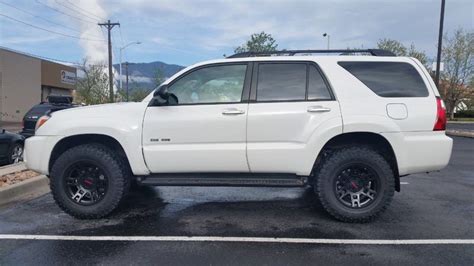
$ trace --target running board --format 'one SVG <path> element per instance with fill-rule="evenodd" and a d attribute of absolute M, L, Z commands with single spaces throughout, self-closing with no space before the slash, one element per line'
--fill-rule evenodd
<path fill-rule="evenodd" d="M 142 185 L 161 186 L 227 186 L 242 187 L 246 186 L 255 187 L 302 187 L 308 185 L 308 178 L 304 176 L 300 176 L 289 174 L 242 174 L 224 173 L 220 174 L 216 173 L 203 174 L 205 173 L 193 174 L 183 174 L 154 174 L 147 176 L 141 176 L 137 177 L 137 182 Z"/>

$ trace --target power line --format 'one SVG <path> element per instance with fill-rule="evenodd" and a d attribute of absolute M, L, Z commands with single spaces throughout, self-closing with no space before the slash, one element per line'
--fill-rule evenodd
<path fill-rule="evenodd" d="M 104 18 L 92 13 L 93 12 L 90 12 L 76 5 L 70 1 L 68 0 L 64 0 L 72 6 L 76 7 L 77 9 L 82 10 L 82 11 L 94 16 L 95 17 L 102 20 L 105 20 L 105 18 Z"/>
<path fill-rule="evenodd" d="M 63 25 L 51 20 L 45 18 L 37 15 L 28 11 L 24 10 L 7 3 L 0 1 L 0 3 L 8 6 L 24 13 L 40 19 L 49 23 L 65 28 L 75 32 L 82 33 L 82 32 L 76 29 Z M 91 36 L 96 38 L 100 38 L 99 36 L 91 35 L 88 34 L 88 36 Z M 104 40 L 105 42 L 105 39 Z"/>
<path fill-rule="evenodd" d="M 116 57 L 117 46 L 114 46 L 112 51 L 113 55 L 113 58 L 117 58 Z M 112 31 L 111 36 L 113 43 L 117 43 L 116 40 L 115 35 Z M 123 43 L 118 46 L 122 47 L 123 45 Z M 120 29 L 120 26 L 119 27 Z"/>
<path fill-rule="evenodd" d="M 0 15 L 9 19 L 25 25 L 38 29 L 55 34 L 61 35 L 62 36 L 76 39 L 80 39 L 84 40 L 93 41 L 104 42 L 105 40 L 94 39 L 84 38 L 76 36 L 58 32 L 47 29 L 31 24 L 14 18 L 0 13 Z"/>
<path fill-rule="evenodd" d="M 121 46 L 125 45 L 124 44 L 124 41 L 122 33 L 121 26 L 119 26 L 119 30 L 121 42 Z"/>
<path fill-rule="evenodd" d="M 95 21 L 95 22 L 99 22 L 100 21 L 96 18 L 90 16 L 76 9 L 72 8 L 68 6 L 63 3 L 62 3 L 57 0 L 55 0 L 56 3 L 66 8 L 75 12 L 79 12 L 82 15 Z"/>
<path fill-rule="evenodd" d="M 64 15 L 68 16 L 77 20 L 92 24 L 96 24 L 96 22 L 85 20 L 79 17 L 71 15 L 60 10 L 50 6 L 46 4 L 41 2 L 38 0 L 36 0 L 36 2 L 48 8 Z"/>

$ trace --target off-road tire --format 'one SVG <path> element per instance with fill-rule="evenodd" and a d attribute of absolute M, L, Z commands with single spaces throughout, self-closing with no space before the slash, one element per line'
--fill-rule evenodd
<path fill-rule="evenodd" d="M 105 217 L 113 211 L 124 197 L 128 191 L 130 184 L 129 170 L 123 160 L 110 149 L 103 145 L 99 144 L 84 144 L 70 149 L 61 154 L 52 167 L 50 174 L 50 187 L 55 201 L 63 211 L 78 219 L 96 219 Z M 73 201 L 67 194 L 64 188 L 66 169 L 76 162 L 82 160 L 92 160 L 104 170 L 108 177 L 108 190 L 101 201 L 89 206 L 80 205 Z"/>
<path fill-rule="evenodd" d="M 394 173 L 386 159 L 372 148 L 363 146 L 359 147 L 355 146 L 349 146 L 337 150 L 329 154 L 321 163 L 317 168 L 315 175 L 315 191 L 324 209 L 333 217 L 340 221 L 358 223 L 368 222 L 374 219 L 388 207 L 394 194 L 395 188 L 395 182 Z M 372 204 L 361 209 L 353 209 L 346 206 L 339 201 L 334 190 L 334 183 L 340 168 L 350 163 L 361 163 L 370 166 L 378 175 L 381 184 L 380 193 Z"/>

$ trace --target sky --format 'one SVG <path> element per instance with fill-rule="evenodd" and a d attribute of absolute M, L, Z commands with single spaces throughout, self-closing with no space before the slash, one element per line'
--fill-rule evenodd
<path fill-rule="evenodd" d="M 112 33 L 114 64 L 119 62 L 120 48 L 132 42 L 142 42 L 123 49 L 123 61 L 136 62 L 162 61 L 171 64 L 187 65 L 232 54 L 234 49 L 245 42 L 251 34 L 263 31 L 271 34 L 276 40 L 280 49 L 326 49 L 328 39 L 322 34 L 329 33 L 331 49 L 360 48 L 374 48 L 379 39 L 386 38 L 396 39 L 407 45 L 413 44 L 434 59 L 436 52 L 441 0 L 348 0 L 344 1 L 294 0 L 235 0 L 231 1 L 205 0 L 17 0 L 0 0 L 0 46 L 48 58 L 70 62 L 79 62 L 85 57 L 94 62 L 106 61 L 107 54 L 106 30 L 96 24 L 109 19 L 113 22 L 120 22 L 120 27 L 114 27 Z M 460 27 L 474 32 L 474 0 L 447 0 L 444 29 L 448 34 Z"/>

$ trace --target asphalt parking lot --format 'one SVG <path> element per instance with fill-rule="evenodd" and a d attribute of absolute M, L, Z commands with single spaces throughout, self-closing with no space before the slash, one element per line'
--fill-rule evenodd
<path fill-rule="evenodd" d="M 447 124 L 447 129 L 450 130 L 457 130 L 470 131 L 474 131 L 474 122 L 469 122 L 471 123 L 466 122 L 462 123 L 458 122 L 450 122 L 448 123 Z"/>
<path fill-rule="evenodd" d="M 50 194 L 27 202 L 0 209 L 0 238 L 9 234 L 15 234 L 9 239 L 0 240 L 0 265 L 83 264 L 98 264 L 219 265 L 264 265 L 371 264 L 474 265 L 474 139 L 454 137 L 454 150 L 450 165 L 440 172 L 407 176 L 402 179 L 402 192 L 396 194 L 392 204 L 385 213 L 374 222 L 366 224 L 346 224 L 331 219 L 318 204 L 310 189 L 256 188 L 224 188 L 178 187 L 142 188 L 128 197 L 117 211 L 108 219 L 90 221 L 76 220 L 63 213 L 54 203 Z M 64 237 L 58 240 L 32 240 L 37 235 Z M 443 240 L 470 240 L 463 244 L 439 244 Z M 338 240 L 340 243 L 323 243 L 318 240 Z M 301 243 L 297 240 L 311 239 L 313 243 Z M 421 239 L 428 240 L 424 245 L 416 242 Z M 203 238 L 190 241 L 190 236 Z M 392 240 L 407 240 L 399 243 Z M 118 238 L 100 238 L 110 236 Z"/>

